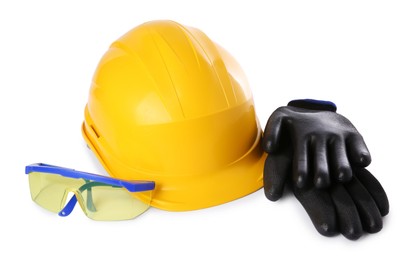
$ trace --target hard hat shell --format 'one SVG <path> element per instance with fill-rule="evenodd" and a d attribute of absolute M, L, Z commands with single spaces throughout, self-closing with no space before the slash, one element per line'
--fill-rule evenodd
<path fill-rule="evenodd" d="M 198 209 L 221 204 L 241 197 L 253 192 L 262 187 L 262 178 L 264 159 L 264 153 L 260 145 L 262 133 L 255 111 L 253 99 L 245 75 L 236 61 L 223 49 L 212 41 L 200 30 L 182 25 L 172 21 L 153 21 L 141 25 L 133 29 L 114 42 L 102 58 L 94 75 L 85 112 L 85 120 L 82 127 L 83 136 L 92 150 L 110 175 L 118 178 L 155 181 L 156 185 L 151 205 L 161 209 L 178 211 Z"/>

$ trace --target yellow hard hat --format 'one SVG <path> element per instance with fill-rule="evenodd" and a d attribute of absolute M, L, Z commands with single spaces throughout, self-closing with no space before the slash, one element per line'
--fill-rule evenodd
<path fill-rule="evenodd" d="M 228 202 L 251 193 L 262 187 L 262 175 L 265 156 L 260 144 L 262 133 L 255 111 L 253 99 L 244 73 L 232 56 L 198 29 L 187 27 L 172 21 L 152 21 L 141 25 L 131 30 L 112 44 L 101 60 L 94 75 L 85 112 L 85 120 L 82 127 L 83 136 L 91 149 L 111 176 L 129 180 L 146 180 L 155 181 L 156 187 L 150 205 L 161 209 L 178 211 L 204 208 Z"/>

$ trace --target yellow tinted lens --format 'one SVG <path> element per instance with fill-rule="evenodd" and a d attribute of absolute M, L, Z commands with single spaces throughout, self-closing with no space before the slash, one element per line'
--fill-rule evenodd
<path fill-rule="evenodd" d="M 86 215 L 90 218 L 96 220 L 122 220 L 134 218 L 146 211 L 150 205 L 152 191 L 141 192 L 143 200 L 141 200 L 135 197 L 129 192 L 121 187 L 105 186 L 97 185 L 78 193 L 82 198 L 82 207 Z"/>
<path fill-rule="evenodd" d="M 32 200 L 42 207 L 50 211 L 57 213 L 61 210 L 64 205 L 67 193 L 66 189 L 76 189 L 85 183 L 85 180 L 79 179 L 67 178 L 57 174 L 53 174 L 37 172 L 33 172 L 28 174 L 30 189 Z"/>

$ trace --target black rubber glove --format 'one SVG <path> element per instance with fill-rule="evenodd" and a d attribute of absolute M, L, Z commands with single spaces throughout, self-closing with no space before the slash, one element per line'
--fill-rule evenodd
<path fill-rule="evenodd" d="M 380 231 L 382 227 L 382 217 L 389 213 L 389 204 L 385 191 L 377 180 L 367 170 L 362 167 L 370 156 L 361 137 L 347 119 L 343 120 L 341 116 L 327 116 L 321 119 L 322 124 L 318 124 L 314 117 L 304 122 L 298 122 L 296 117 L 290 120 L 290 116 L 302 111 L 313 114 L 323 115 L 322 111 L 314 111 L 310 112 L 296 108 L 285 107 L 277 109 L 270 118 L 265 131 L 263 143 L 264 148 L 268 153 L 264 169 L 264 190 L 267 198 L 274 201 L 280 198 L 286 183 L 290 183 L 296 197 L 304 207 L 319 233 L 326 236 L 330 236 L 339 233 L 352 240 L 358 239 L 364 232 L 374 233 Z M 361 148 L 357 149 L 355 144 L 350 148 L 341 148 L 346 152 L 350 149 L 355 149 L 362 159 L 348 161 L 350 174 L 349 180 L 345 183 L 341 181 L 333 181 L 329 188 L 320 189 L 313 184 L 298 186 L 295 182 L 289 181 L 294 167 L 296 141 L 292 138 L 295 127 L 290 124 L 306 125 L 306 132 L 312 133 L 311 142 L 318 138 L 330 140 L 325 137 L 319 137 L 324 133 L 330 135 L 329 131 L 324 132 L 319 130 L 321 125 L 331 124 L 335 130 L 340 129 L 339 123 L 344 121 L 344 130 L 350 125 L 352 130 L 340 135 L 345 140 L 361 140 Z M 335 107 L 332 103 L 307 100 L 290 102 L 302 102 L 305 107 L 313 103 L 320 109 L 334 113 Z M 328 146 L 329 153 L 325 149 L 325 158 L 335 158 Z M 317 168 L 308 168 L 306 176 L 312 176 Z M 335 143 L 336 137 L 327 144 Z M 328 123 L 326 117 L 333 121 Z M 316 159 L 308 159 L 314 163 Z M 311 131 L 311 129 L 318 129 L 318 131 Z M 344 141 L 343 145 L 350 145 Z M 306 117 L 300 117 L 303 121 Z M 353 151 L 353 155 L 358 154 Z M 351 137 L 355 135 L 359 137 Z"/>
<path fill-rule="evenodd" d="M 353 168 L 354 175 L 351 181 L 345 184 L 336 183 L 327 189 L 318 189 L 314 187 L 307 189 L 300 189 L 294 186 L 294 193 L 297 198 L 305 209 L 318 232 L 325 236 L 331 236 L 340 233 L 349 239 L 354 240 L 358 239 L 364 232 L 373 233 L 379 232 L 382 228 L 382 216 L 388 215 L 389 209 L 389 203 L 385 191 L 375 177 L 363 168 Z"/>
<path fill-rule="evenodd" d="M 268 120 L 264 134 L 263 145 L 266 152 L 270 154 L 278 153 L 286 144 L 288 150 L 292 150 L 294 154 L 288 155 L 292 161 L 293 165 L 293 179 L 297 187 L 304 188 L 309 182 L 313 182 L 317 188 L 324 188 L 329 186 L 332 180 L 336 180 L 340 182 L 346 182 L 352 179 L 353 176 L 351 166 L 367 167 L 371 161 L 370 154 L 361 136 L 349 120 L 335 112 L 336 108 L 334 104 L 330 102 L 311 100 L 296 100 L 290 102 L 287 106 L 278 108 L 273 113 Z M 270 191 L 267 198 L 275 200 L 281 196 L 282 187 L 269 187 Z"/>

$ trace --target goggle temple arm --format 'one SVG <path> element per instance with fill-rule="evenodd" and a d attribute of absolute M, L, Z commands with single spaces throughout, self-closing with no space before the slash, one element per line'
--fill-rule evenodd
<path fill-rule="evenodd" d="M 86 190 L 87 190 L 87 205 L 86 205 L 90 211 L 96 211 L 96 209 L 93 203 L 92 194 L 92 190 L 91 188 L 95 186 L 104 186 L 119 187 L 108 184 L 86 180 L 85 179 L 86 183 L 79 188 L 79 191 L 82 192 Z M 65 206 L 58 214 L 63 217 L 70 215 L 74 208 L 77 202 L 77 197 L 75 193 L 70 200 Z"/>
<path fill-rule="evenodd" d="M 77 198 L 75 194 L 74 194 L 70 200 L 65 206 L 58 214 L 58 215 L 62 217 L 66 217 L 66 216 L 70 215 L 74 208 L 77 202 Z"/>

